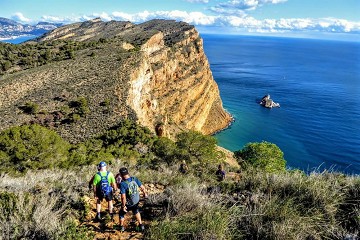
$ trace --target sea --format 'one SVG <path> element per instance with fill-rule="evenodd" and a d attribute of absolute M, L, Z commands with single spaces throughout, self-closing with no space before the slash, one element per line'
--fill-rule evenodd
<path fill-rule="evenodd" d="M 308 173 L 314 171 L 321 172 L 325 170 L 354 174 L 360 174 L 360 42 L 273 37 L 202 34 L 204 49 L 209 61 L 214 78 L 219 87 L 224 108 L 233 116 L 235 120 L 230 127 L 215 135 L 219 145 L 233 151 L 240 150 L 249 142 L 259 142 L 266 141 L 274 143 L 283 151 L 289 169 L 299 169 Z M 280 103 L 280 108 L 267 109 L 258 104 L 260 99 L 268 93 L 274 101 Z"/>
<path fill-rule="evenodd" d="M 351 174 L 360 174 L 360 42 L 289 38 L 254 36 L 202 34 L 204 49 L 209 61 L 214 78 L 219 87 L 224 108 L 236 119 L 231 126 L 215 135 L 219 145 L 233 151 L 242 149 L 247 143 L 266 141 L 274 143 L 283 151 L 289 169 L 300 169 L 308 173 L 315 171 L 335 171 Z M 274 101 L 280 103 L 280 108 L 267 109 L 259 105 L 260 99 L 268 93 Z M 26 36 L 15 39 L 4 41 L 17 44 L 37 36 Z"/>
<path fill-rule="evenodd" d="M 10 39 L 6 39 L 0 40 L 2 42 L 10 43 L 14 44 L 18 44 L 34 38 L 37 37 L 32 35 L 30 36 L 22 36 Z"/>

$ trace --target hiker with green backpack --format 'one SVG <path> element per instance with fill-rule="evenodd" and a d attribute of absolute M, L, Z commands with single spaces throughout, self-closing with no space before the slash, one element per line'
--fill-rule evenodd
<path fill-rule="evenodd" d="M 120 230 L 123 231 L 125 230 L 124 225 L 124 217 L 127 212 L 131 210 L 135 216 L 138 222 L 140 230 L 143 231 L 144 227 L 142 223 L 141 216 L 139 210 L 139 204 L 140 198 L 139 187 L 143 193 L 145 198 L 147 197 L 146 190 L 144 186 L 140 181 L 140 180 L 135 177 L 131 177 L 129 173 L 127 168 L 123 167 L 124 168 L 120 168 L 119 172 L 121 176 L 122 180 L 120 184 L 121 204 L 121 209 L 119 213 L 120 221 Z"/>
<path fill-rule="evenodd" d="M 96 220 L 100 221 L 101 219 L 100 213 L 101 211 L 101 202 L 105 197 L 105 199 L 108 203 L 108 207 L 111 218 L 113 221 L 113 191 L 117 191 L 118 188 L 117 188 L 114 176 L 112 173 L 106 170 L 106 163 L 102 161 L 102 162 L 99 163 L 98 168 L 99 171 L 95 174 L 93 181 L 93 184 L 94 196 L 96 200 L 96 212 L 97 210 Z"/>

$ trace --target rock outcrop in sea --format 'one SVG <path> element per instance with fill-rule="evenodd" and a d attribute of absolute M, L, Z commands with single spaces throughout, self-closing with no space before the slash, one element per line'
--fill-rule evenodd
<path fill-rule="evenodd" d="M 269 94 L 265 95 L 261 100 L 260 105 L 261 105 L 267 108 L 280 107 L 280 104 L 278 103 L 276 103 L 271 99 Z"/>
<path fill-rule="evenodd" d="M 0 130 L 16 125 L 34 121 L 49 125 L 63 136 L 75 142 L 96 135 L 125 118 L 135 119 L 141 124 L 163 136 L 172 136 L 180 131 L 189 129 L 199 131 L 205 134 L 210 134 L 226 127 L 233 119 L 223 108 L 218 87 L 213 78 L 207 58 L 204 52 L 202 40 L 195 28 L 187 23 L 167 20 L 154 20 L 139 24 L 115 21 L 103 22 L 99 18 L 90 21 L 63 26 L 52 31 L 27 44 L 36 49 L 44 49 L 50 56 L 54 56 L 65 49 L 69 57 L 58 57 L 45 63 L 31 65 L 27 69 L 20 65 L 12 67 L 0 77 Z M 86 114 L 67 121 L 66 115 L 77 114 L 70 103 L 79 98 L 85 99 L 89 109 Z M 27 103 L 36 104 L 41 111 L 31 114 L 25 113 L 20 109 Z"/>

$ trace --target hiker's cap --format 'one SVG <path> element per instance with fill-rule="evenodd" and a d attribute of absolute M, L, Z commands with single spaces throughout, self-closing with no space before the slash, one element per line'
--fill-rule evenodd
<path fill-rule="evenodd" d="M 124 167 L 119 169 L 119 173 L 123 176 L 128 174 L 128 169 Z"/>
<path fill-rule="evenodd" d="M 103 161 L 101 161 L 98 166 L 100 167 L 104 167 L 108 165 Z"/>

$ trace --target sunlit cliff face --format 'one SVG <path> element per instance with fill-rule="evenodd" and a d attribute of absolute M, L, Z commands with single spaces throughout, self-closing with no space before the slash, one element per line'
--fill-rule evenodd
<path fill-rule="evenodd" d="M 143 54 L 143 59 L 139 67 L 133 71 L 130 82 L 131 86 L 129 92 L 127 102 L 132 109 L 136 112 L 139 122 L 148 127 L 155 130 L 157 126 L 162 126 L 162 135 L 170 136 L 174 135 L 177 131 L 189 129 L 199 131 L 206 134 L 210 134 L 226 127 L 231 120 L 231 116 L 223 110 L 218 88 L 212 76 L 207 58 L 204 53 L 203 48 L 202 41 L 194 28 L 185 33 L 185 38 L 171 47 L 164 45 L 163 33 L 159 33 L 155 35 L 142 45 L 141 50 Z"/>

